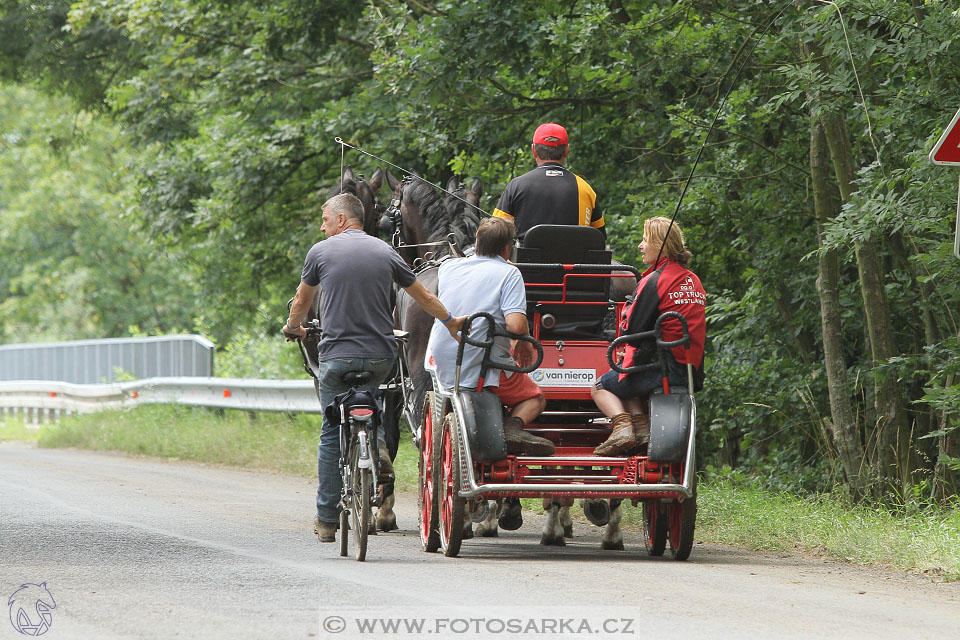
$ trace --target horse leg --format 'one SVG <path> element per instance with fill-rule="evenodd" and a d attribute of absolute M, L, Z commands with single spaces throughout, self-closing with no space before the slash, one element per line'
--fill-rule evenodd
<path fill-rule="evenodd" d="M 391 531 L 399 528 L 396 522 L 396 515 L 393 509 L 395 502 L 394 487 L 394 470 L 392 464 L 397 454 L 399 443 L 399 417 L 402 406 L 402 398 L 397 391 L 387 391 L 384 398 L 385 408 L 382 418 L 382 424 L 384 440 L 378 443 L 378 453 L 380 457 L 380 472 L 382 477 L 377 479 L 385 484 L 382 492 L 390 494 L 383 499 L 380 507 L 377 511 L 373 531 Z"/>
<path fill-rule="evenodd" d="M 498 537 L 498 528 L 497 517 L 502 504 L 502 499 L 498 499 L 495 503 L 496 508 L 490 508 L 488 504 L 487 516 L 478 524 L 476 534 L 482 537 Z"/>
<path fill-rule="evenodd" d="M 399 528 L 396 521 L 396 515 L 393 509 L 395 504 L 395 495 L 393 494 L 384 499 L 380 507 L 377 512 L 376 519 L 376 528 L 381 531 L 388 532 Z"/>
<path fill-rule="evenodd" d="M 500 528 L 506 530 L 511 531 L 519 529 L 522 525 L 522 506 L 518 498 L 507 498 L 502 501 L 501 506 L 498 510 L 497 521 Z"/>
<path fill-rule="evenodd" d="M 620 525 L 622 516 L 621 499 L 613 499 L 611 502 L 611 509 L 609 521 L 604 531 L 601 544 L 601 549 L 608 550 L 624 550 L 623 537 Z"/>
<path fill-rule="evenodd" d="M 564 531 L 560 513 L 562 509 L 568 510 L 567 517 L 569 517 L 569 508 L 573 503 L 573 499 L 567 498 L 563 498 L 559 500 L 552 500 L 546 497 L 543 502 L 543 506 L 546 512 L 547 516 L 541 538 L 540 544 L 547 546 L 565 546 Z"/>
<path fill-rule="evenodd" d="M 464 514 L 463 525 L 463 530 L 462 539 L 466 540 L 474 538 L 474 535 L 472 523 L 469 512 L 465 510 Z"/>
<path fill-rule="evenodd" d="M 565 505 L 561 507 L 559 514 L 559 520 L 563 530 L 563 534 L 565 538 L 573 538 L 573 527 L 572 518 L 570 514 L 570 506 Z"/>

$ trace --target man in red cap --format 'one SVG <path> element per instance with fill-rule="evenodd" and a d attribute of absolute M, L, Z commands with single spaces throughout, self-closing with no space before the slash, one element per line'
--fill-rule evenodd
<path fill-rule="evenodd" d="M 503 193 L 492 215 L 514 221 L 518 238 L 521 242 L 527 230 L 539 224 L 555 224 L 589 226 L 599 229 L 606 236 L 603 216 L 594 191 L 586 181 L 564 168 L 563 163 L 568 153 L 568 137 L 565 128 L 555 123 L 543 123 L 535 130 L 531 151 L 538 167 L 510 181 Z"/>

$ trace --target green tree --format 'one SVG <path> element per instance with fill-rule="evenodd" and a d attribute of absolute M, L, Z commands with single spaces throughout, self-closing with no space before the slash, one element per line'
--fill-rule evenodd
<path fill-rule="evenodd" d="M 0 86 L 0 128 L 3 132 L 0 175 L 0 339 L 9 342 L 90 338 L 126 335 L 132 326 L 148 333 L 191 329 L 195 303 L 187 294 L 194 285 L 192 269 L 139 231 L 127 207 L 132 198 L 132 181 L 127 170 L 133 160 L 125 140 L 111 124 L 88 112 L 77 112 L 69 99 L 52 99 L 22 87 Z"/>

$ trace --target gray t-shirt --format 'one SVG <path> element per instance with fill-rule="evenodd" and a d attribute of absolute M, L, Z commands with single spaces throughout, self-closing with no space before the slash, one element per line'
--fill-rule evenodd
<path fill-rule="evenodd" d="M 502 329 L 506 327 L 505 316 L 511 313 L 526 313 L 525 287 L 519 269 L 499 257 L 474 256 L 467 258 L 447 260 L 440 266 L 438 274 L 438 297 L 454 316 L 485 312 L 492 314 L 498 327 Z M 453 388 L 458 344 L 439 321 L 435 321 L 431 333 L 428 352 L 433 357 L 441 384 L 448 389 Z M 478 382 L 483 353 L 480 348 L 466 345 L 461 369 L 460 386 L 475 388 Z M 513 363 L 510 353 L 510 339 L 497 337 L 492 354 L 493 362 Z M 477 339 L 486 339 L 487 322 L 476 320 L 470 334 Z M 485 386 L 499 386 L 499 370 L 491 368 L 485 374 Z"/>
<path fill-rule="evenodd" d="M 405 289 L 415 283 L 415 276 L 399 255 L 386 243 L 357 229 L 349 229 L 313 245 L 307 254 L 301 278 L 309 286 L 322 286 L 321 315 L 323 335 L 319 348 L 320 360 L 338 358 L 390 358 L 396 354 L 396 342 L 393 335 L 391 296 L 393 281 Z"/>

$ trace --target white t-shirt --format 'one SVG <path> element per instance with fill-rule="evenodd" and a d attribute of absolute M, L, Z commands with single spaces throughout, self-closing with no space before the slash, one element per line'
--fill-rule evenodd
<path fill-rule="evenodd" d="M 525 287 L 519 270 L 500 257 L 470 256 L 472 257 L 447 260 L 438 269 L 438 297 L 453 316 L 468 315 L 479 312 L 491 313 L 499 329 L 506 329 L 505 316 L 511 313 L 526 313 Z M 427 354 L 433 357 L 441 384 L 449 390 L 454 385 L 458 344 L 438 319 L 432 327 Z M 470 345 L 465 345 L 460 377 L 460 387 L 475 388 L 479 379 L 484 350 Z M 494 362 L 511 363 L 509 338 L 497 338 L 491 356 Z M 486 339 L 487 321 L 478 320 L 473 323 L 471 336 L 479 340 Z M 499 386 L 499 370 L 490 368 L 485 375 L 485 386 Z"/>

